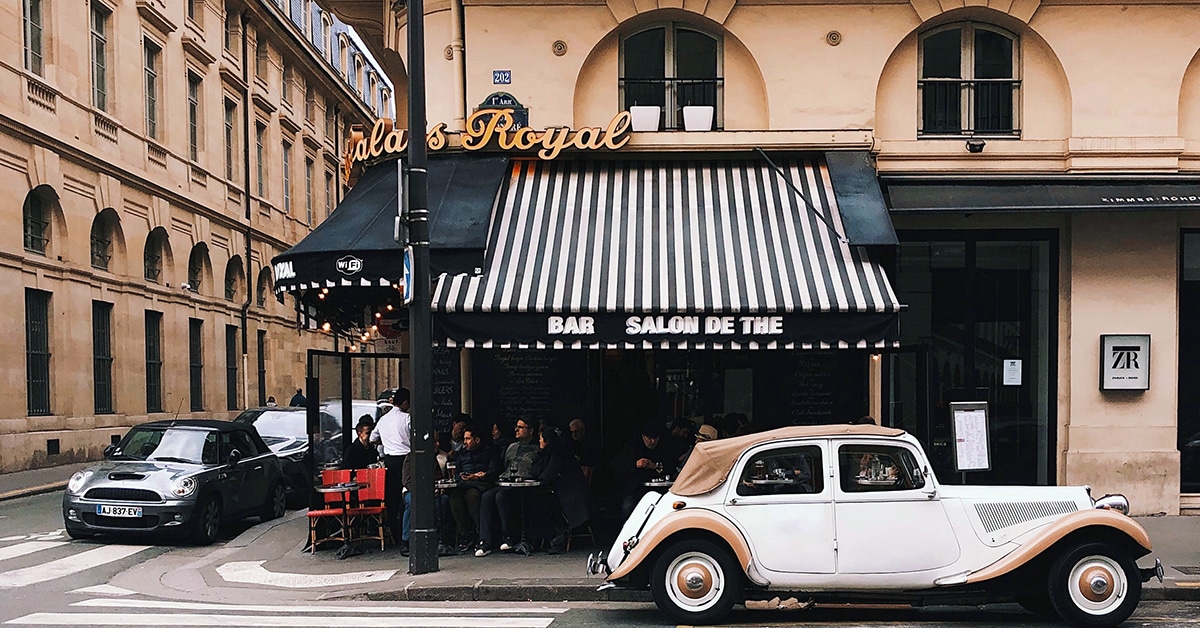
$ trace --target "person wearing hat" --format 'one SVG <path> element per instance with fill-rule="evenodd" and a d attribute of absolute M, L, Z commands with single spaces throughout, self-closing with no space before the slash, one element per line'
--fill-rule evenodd
<path fill-rule="evenodd" d="M 628 518 L 647 489 L 643 483 L 657 479 L 665 474 L 674 473 L 677 461 L 672 459 L 671 454 L 667 447 L 661 445 L 665 429 L 662 423 L 657 421 L 649 421 L 644 424 L 638 437 L 630 440 L 614 459 L 617 476 L 624 478 L 622 506 L 623 518 Z"/>
<path fill-rule="evenodd" d="M 705 424 L 700 426 L 697 430 L 695 437 L 696 443 L 705 442 L 718 439 L 718 430 L 714 426 Z"/>
<path fill-rule="evenodd" d="M 368 441 L 374 428 L 374 422 L 369 416 L 362 416 L 355 429 L 357 437 L 354 441 L 346 450 L 342 465 L 343 469 L 364 469 L 378 463 L 378 452 L 376 447 Z"/>

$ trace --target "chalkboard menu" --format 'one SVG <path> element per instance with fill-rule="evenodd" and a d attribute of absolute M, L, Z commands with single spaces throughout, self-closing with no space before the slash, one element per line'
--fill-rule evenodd
<path fill-rule="evenodd" d="M 588 395 L 588 383 L 586 351 L 513 350 L 476 350 L 472 353 L 474 417 L 486 424 L 502 419 L 512 423 L 521 418 L 533 422 L 546 420 L 563 427 L 573 417 L 586 415 Z"/>
<path fill-rule="evenodd" d="M 851 422 L 867 412 L 867 390 L 866 355 L 853 352 L 830 353 L 780 353 L 770 358 L 771 367 L 763 370 L 755 369 L 755 411 L 757 427 L 765 428 L 792 425 L 810 425 Z"/>
<path fill-rule="evenodd" d="M 455 348 L 434 347 L 432 358 L 432 415 L 434 429 L 440 432 L 449 432 L 453 419 L 460 410 L 461 394 L 459 356 L 459 349 Z"/>

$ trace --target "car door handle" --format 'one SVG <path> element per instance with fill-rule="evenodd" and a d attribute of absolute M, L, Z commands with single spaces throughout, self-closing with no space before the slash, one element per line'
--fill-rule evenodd
<path fill-rule="evenodd" d="M 256 466 L 255 466 L 253 470 L 257 471 L 262 469 L 263 467 L 261 464 Z"/>

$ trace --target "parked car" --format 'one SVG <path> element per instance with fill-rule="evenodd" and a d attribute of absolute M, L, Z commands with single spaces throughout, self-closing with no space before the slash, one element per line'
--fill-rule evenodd
<path fill-rule="evenodd" d="M 1087 487 L 950 486 L 939 484 L 917 439 L 902 431 L 863 424 L 785 428 L 741 437 L 699 443 L 667 494 L 647 493 L 626 522 L 609 552 L 588 557 L 588 574 L 606 574 L 606 587 L 649 588 L 659 609 L 681 624 L 718 622 L 736 603 L 774 598 L 826 601 L 902 600 L 916 603 L 1015 600 L 1033 612 L 1057 615 L 1072 625 L 1113 626 L 1128 618 L 1139 602 L 1143 582 L 1162 575 L 1161 564 L 1139 569 L 1135 561 L 1152 550 L 1146 531 L 1128 515 L 1128 501 L 1118 494 L 1093 500 Z"/>
<path fill-rule="evenodd" d="M 201 545 L 215 541 L 221 523 L 249 516 L 260 516 L 264 521 L 282 516 L 285 511 L 285 486 L 280 462 L 252 427 L 225 421 L 201 420 L 172 420 L 151 422 L 134 427 L 119 442 L 105 449 L 105 460 L 77 472 L 70 478 L 62 501 L 65 530 L 73 538 L 86 538 L 102 533 L 137 534 L 160 533 L 184 536 Z"/>
<path fill-rule="evenodd" d="M 390 403 L 383 401 L 377 401 L 358 399 L 354 399 L 350 401 L 351 407 L 351 428 L 355 427 L 363 417 L 369 417 L 373 422 L 377 420 L 391 408 Z M 320 406 L 321 410 L 335 417 L 341 425 L 343 403 L 341 399 L 331 399 L 322 402 Z"/>
<path fill-rule="evenodd" d="M 341 459 L 341 452 L 338 442 L 341 432 L 341 422 L 332 415 L 322 410 L 318 414 L 321 428 L 316 438 L 317 446 L 312 459 L 309 458 L 309 438 L 307 428 L 307 409 L 303 407 L 259 407 L 245 409 L 234 419 L 235 423 L 254 427 L 271 450 L 277 454 L 282 462 L 289 498 L 294 504 L 307 503 L 317 470 L 329 466 L 337 466 Z"/>

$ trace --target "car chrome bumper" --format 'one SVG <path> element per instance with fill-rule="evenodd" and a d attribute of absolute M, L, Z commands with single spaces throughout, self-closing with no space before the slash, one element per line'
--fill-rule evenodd
<path fill-rule="evenodd" d="M 1139 568 L 1142 582 L 1147 582 L 1153 578 L 1157 578 L 1159 583 L 1163 583 L 1164 573 L 1164 569 L 1160 560 L 1156 558 L 1153 566 L 1148 568 Z"/>
<path fill-rule="evenodd" d="M 602 552 L 589 554 L 586 567 L 586 575 L 591 576 L 602 575 L 607 577 L 611 572 L 605 559 L 604 552 Z"/>

